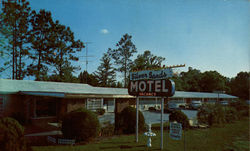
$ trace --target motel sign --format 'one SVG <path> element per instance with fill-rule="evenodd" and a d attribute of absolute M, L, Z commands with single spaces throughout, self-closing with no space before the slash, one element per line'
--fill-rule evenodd
<path fill-rule="evenodd" d="M 175 83 L 171 80 L 166 78 L 172 77 L 172 69 L 168 68 L 164 68 L 166 69 L 158 70 L 148 70 L 144 71 L 132 72 L 130 74 L 130 79 L 129 83 L 128 92 L 130 95 L 137 96 L 173 96 L 175 92 Z"/>

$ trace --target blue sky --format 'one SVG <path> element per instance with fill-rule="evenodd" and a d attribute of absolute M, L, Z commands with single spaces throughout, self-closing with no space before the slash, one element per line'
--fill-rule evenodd
<path fill-rule="evenodd" d="M 36 10 L 43 9 L 51 11 L 54 19 L 58 20 L 63 24 L 70 27 L 75 34 L 75 37 L 85 42 L 92 42 L 88 47 L 88 54 L 95 57 L 89 58 L 88 72 L 94 72 L 100 64 L 100 59 L 105 51 L 106 53 L 109 48 L 115 48 L 115 45 L 126 32 L 132 35 L 132 39 L 137 48 L 138 52 L 134 57 L 146 50 L 150 50 L 154 54 L 158 56 L 162 56 L 166 58 L 165 65 L 187 64 L 185 68 L 180 68 L 176 71 L 187 71 L 189 66 L 203 71 L 215 70 L 227 77 L 235 77 L 239 71 L 249 71 L 250 67 L 250 5 L 250 1 L 246 0 L 32 0 L 30 3 L 31 8 Z M 83 57 L 81 61 L 77 63 L 82 66 L 82 71 L 86 69 Z M 85 49 L 84 49 L 81 55 L 85 55 Z"/>

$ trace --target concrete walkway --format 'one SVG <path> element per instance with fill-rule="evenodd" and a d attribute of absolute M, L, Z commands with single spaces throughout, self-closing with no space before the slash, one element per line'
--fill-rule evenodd
<path fill-rule="evenodd" d="M 62 132 L 60 131 L 49 131 L 47 132 L 35 133 L 24 135 L 27 136 L 43 136 L 56 135 L 62 135 Z"/>

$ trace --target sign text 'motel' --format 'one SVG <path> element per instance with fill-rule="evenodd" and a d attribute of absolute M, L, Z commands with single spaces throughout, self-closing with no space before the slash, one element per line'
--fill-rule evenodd
<path fill-rule="evenodd" d="M 161 70 L 151 70 L 135 72 L 131 72 L 130 75 L 130 80 L 128 89 L 128 93 L 131 95 L 138 96 L 173 96 L 175 91 L 175 85 L 173 81 L 169 79 L 166 79 L 172 76 L 172 69 L 163 69 Z"/>

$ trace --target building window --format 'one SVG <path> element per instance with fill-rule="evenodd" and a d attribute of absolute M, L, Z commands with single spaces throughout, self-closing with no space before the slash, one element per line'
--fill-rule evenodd
<path fill-rule="evenodd" d="M 87 109 L 91 110 L 95 110 L 103 107 L 103 103 L 102 99 L 94 99 L 90 98 L 88 99 L 87 100 L 87 104 L 86 102 Z"/>
<path fill-rule="evenodd" d="M 37 117 L 41 117 L 56 116 L 56 104 L 57 100 L 56 102 L 55 98 L 50 98 L 40 97 L 42 98 L 38 98 L 36 101 L 36 115 Z"/>

